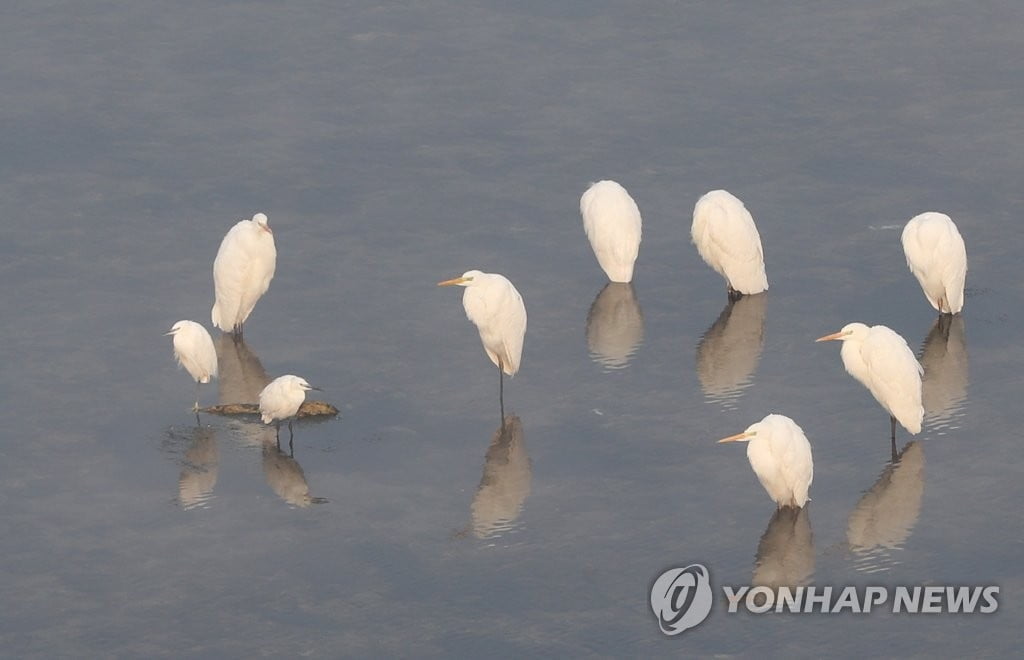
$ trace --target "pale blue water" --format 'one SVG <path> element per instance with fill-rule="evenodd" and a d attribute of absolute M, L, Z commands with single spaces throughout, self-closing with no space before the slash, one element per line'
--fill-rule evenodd
<path fill-rule="evenodd" d="M 1018 258 L 1024 170 L 1022 7 L 1017 3 L 788 3 L 752 7 L 717 3 L 417 3 L 413 5 L 101 2 L 9 4 L 0 15 L 0 227 L 4 437 L 0 457 L 2 648 L 11 657 L 461 656 L 714 654 L 819 656 L 1007 654 L 1019 648 L 1022 528 L 1018 461 L 1024 288 Z M 222 344 L 223 381 L 202 391 L 204 404 L 252 390 L 265 378 L 294 372 L 321 386 L 342 417 L 296 427 L 294 460 L 276 453 L 254 421 L 190 415 L 193 383 L 174 365 L 166 329 L 183 317 L 209 325 L 212 259 L 229 225 L 260 210 L 269 214 L 279 250 L 278 274 L 246 326 L 246 345 Z M 679 638 L 663 638 L 648 607 L 648 587 L 664 568 L 706 561 L 716 584 L 748 584 L 759 569 L 822 585 L 1000 584 L 1000 611 L 993 616 L 730 616 L 721 611 Z M 891 467 L 886 414 L 841 367 L 837 347 L 812 341 L 852 320 L 887 324 L 905 336 L 929 368 L 924 432 L 898 438 L 903 460 Z M 724 285 L 689 245 L 690 212 L 701 193 L 725 186 L 745 201 L 761 228 L 771 290 L 727 312 Z M 775 410 L 800 422 L 815 448 L 813 502 L 801 518 L 767 528 L 774 512 L 738 447 L 714 443 Z M 433 285 L 471 268 L 502 272 L 522 291 L 530 315 L 522 371 L 505 385 L 506 432 L 501 434 L 496 377 L 454 291 Z M 967 240 L 970 268 L 964 317 L 944 332 L 902 260 L 898 229 L 925 209 L 949 212 Z M 600 177 L 617 179 L 633 194 L 645 219 L 634 287 L 608 291 L 579 223 L 578 195 Z"/>

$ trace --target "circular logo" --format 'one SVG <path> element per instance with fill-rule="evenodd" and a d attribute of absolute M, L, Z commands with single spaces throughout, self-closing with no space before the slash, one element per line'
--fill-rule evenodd
<path fill-rule="evenodd" d="M 703 622 L 710 612 L 712 605 L 712 592 L 707 568 L 700 564 L 692 564 L 683 568 L 672 568 L 661 574 L 655 581 L 651 589 L 650 598 L 651 607 L 658 621 L 661 631 L 667 635 L 677 635 Z"/>

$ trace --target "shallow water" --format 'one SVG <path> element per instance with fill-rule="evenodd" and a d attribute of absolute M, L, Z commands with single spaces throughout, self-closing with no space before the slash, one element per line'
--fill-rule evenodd
<path fill-rule="evenodd" d="M 1014 1 L 975 6 L 881 2 L 751 7 L 693 3 L 486 3 L 473 7 L 434 0 L 406 7 L 211 3 L 190 7 L 88 1 L 13 4 L 0 22 L 2 256 L 3 358 L 0 391 L 8 411 L 0 468 L 2 579 L 7 606 L 0 637 L 10 656 L 581 655 L 715 654 L 954 655 L 1013 652 L 1019 647 L 1021 488 L 1018 468 L 1022 301 L 1018 238 L 1024 174 L 1020 35 L 1024 10 Z M 294 372 L 322 387 L 340 418 L 296 425 L 292 458 L 255 419 L 193 418 L 191 380 L 174 366 L 166 329 L 183 317 L 209 325 L 212 259 L 227 227 L 259 209 L 269 214 L 279 252 L 277 276 L 247 325 L 244 345 L 218 341 L 223 378 L 200 393 L 205 404 L 252 396 L 269 377 Z M 661 636 L 647 602 L 649 585 L 665 568 L 706 561 L 716 584 L 1000 584 L 1000 612 L 992 616 L 730 616 L 718 607 L 706 623 L 676 639 Z M 926 365 L 924 432 L 898 436 L 899 462 L 891 464 L 887 416 L 841 366 L 837 348 L 812 341 L 852 320 L 887 324 L 905 336 Z M 723 186 L 746 201 L 764 240 L 771 289 L 766 295 L 727 306 L 724 283 L 700 261 L 688 238 L 691 206 L 702 193 Z M 521 372 L 506 384 L 503 421 L 495 374 L 454 292 L 433 285 L 471 268 L 502 272 L 522 291 L 530 317 Z M 775 410 L 802 425 L 815 451 L 813 502 L 801 516 L 776 518 L 740 447 L 714 444 Z M 966 239 L 970 262 L 965 313 L 940 327 L 901 256 L 898 231 L 909 217 L 931 208 L 951 214 Z M 632 287 L 608 287 L 582 232 L 577 201 L 590 180 L 616 178 L 644 213 L 644 238 Z"/>

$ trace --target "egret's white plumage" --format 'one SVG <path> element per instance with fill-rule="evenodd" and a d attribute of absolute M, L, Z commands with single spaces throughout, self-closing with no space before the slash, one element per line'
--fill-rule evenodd
<path fill-rule="evenodd" d="M 967 270 L 967 259 L 964 241 L 955 224 L 949 216 L 938 212 L 926 212 L 912 218 L 904 228 L 901 239 L 908 267 L 920 284 L 927 299 L 936 310 L 943 314 L 957 314 L 963 307 L 965 281 Z"/>
<path fill-rule="evenodd" d="M 291 419 L 296 416 L 305 398 L 306 391 L 320 389 L 311 385 L 303 378 L 293 375 L 283 375 L 270 382 L 261 392 L 259 396 L 259 409 L 263 423 L 267 424 L 274 423 L 279 426 L 280 422 L 287 419 L 291 431 Z"/>
<path fill-rule="evenodd" d="M 883 325 L 869 326 L 854 322 L 846 325 L 838 332 L 818 338 L 817 342 L 835 340 L 842 341 L 841 357 L 847 372 L 868 389 L 885 410 L 907 430 L 912 434 L 920 433 L 924 412 L 922 405 L 922 378 L 923 370 L 904 338 L 891 329 Z"/>
<path fill-rule="evenodd" d="M 703 260 L 726 279 L 730 293 L 755 294 L 768 290 L 761 240 L 753 218 L 741 200 L 725 190 L 714 190 L 703 195 L 695 205 L 691 230 L 691 238 Z"/>
<path fill-rule="evenodd" d="M 584 229 L 600 266 L 612 282 L 626 283 L 631 282 L 641 240 L 642 226 L 641 214 L 634 200 L 620 183 L 609 180 L 603 180 L 592 184 L 581 196 L 580 207 Z"/>
<path fill-rule="evenodd" d="M 808 491 L 813 479 L 813 462 L 810 444 L 802 429 L 789 417 L 778 414 L 769 414 L 760 421 L 750 426 L 742 433 L 722 439 L 718 443 L 741 441 L 748 441 L 747 456 L 753 470 L 771 499 L 780 507 L 786 506 L 803 507 L 809 499 Z"/>
<path fill-rule="evenodd" d="M 500 274 L 469 270 L 459 277 L 440 282 L 438 286 L 464 286 L 463 304 L 468 319 L 476 325 L 484 348 L 491 361 L 508 376 L 514 376 L 519 369 L 527 321 L 526 309 L 521 295 L 509 280 Z"/>
<path fill-rule="evenodd" d="M 188 320 L 181 320 L 174 324 L 169 332 L 164 334 L 173 336 L 173 341 L 174 354 L 179 365 L 187 371 L 197 383 L 197 398 L 193 409 L 198 410 L 198 384 L 208 382 L 218 374 L 218 363 L 216 350 L 211 336 L 203 326 L 196 322 Z"/>
<path fill-rule="evenodd" d="M 215 300 L 211 313 L 213 325 L 225 332 L 240 334 L 243 326 L 258 300 L 267 290 L 274 275 L 277 255 L 274 238 L 266 214 L 256 213 L 251 220 L 242 220 L 233 226 L 223 238 L 213 265 Z"/>

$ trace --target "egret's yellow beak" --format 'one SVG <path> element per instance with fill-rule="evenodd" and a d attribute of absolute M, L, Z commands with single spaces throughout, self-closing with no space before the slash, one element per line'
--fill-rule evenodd
<path fill-rule="evenodd" d="M 455 278 L 443 281 L 438 283 L 437 286 L 452 286 L 459 285 L 467 281 L 469 281 L 473 278 L 465 278 L 460 276 Z"/>
<path fill-rule="evenodd" d="M 744 432 L 738 434 L 721 439 L 716 442 L 721 443 L 734 442 L 737 441 L 746 440 L 756 435 L 756 432 Z"/>
<path fill-rule="evenodd" d="M 839 340 L 844 336 L 842 332 L 836 332 L 831 334 L 821 337 L 815 340 L 815 342 L 829 341 L 834 340 Z"/>

